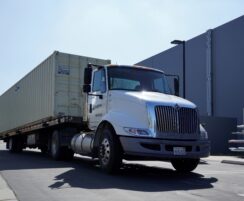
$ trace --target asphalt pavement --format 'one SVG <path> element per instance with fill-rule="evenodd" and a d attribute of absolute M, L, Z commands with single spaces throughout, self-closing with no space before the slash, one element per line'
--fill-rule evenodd
<path fill-rule="evenodd" d="M 3 179 L 1 175 L 0 176 L 0 201 L 17 201 L 16 197 L 14 193 L 11 189 L 7 184 L 4 179 Z"/>
<path fill-rule="evenodd" d="M 46 156 L 35 150 L 27 150 L 20 154 L 12 154 L 7 151 L 1 143 L 0 146 L 0 173 L 8 185 L 19 201 L 87 201 L 85 200 L 94 201 L 115 201 L 119 200 L 124 201 L 136 201 L 149 200 L 153 201 L 157 200 L 188 201 L 194 200 L 203 201 L 211 200 L 216 201 L 231 200 L 240 201 L 244 201 L 244 166 L 232 164 L 222 163 L 218 157 L 211 157 L 203 160 L 199 166 L 193 173 L 187 174 L 182 174 L 175 172 L 169 163 L 161 162 L 126 162 L 120 172 L 116 175 L 108 175 L 100 170 L 97 162 L 87 158 L 76 157 L 73 161 L 68 162 L 60 161 L 53 161 L 50 157 Z M 1 196 L 0 190 L 0 201 L 5 200 Z"/>

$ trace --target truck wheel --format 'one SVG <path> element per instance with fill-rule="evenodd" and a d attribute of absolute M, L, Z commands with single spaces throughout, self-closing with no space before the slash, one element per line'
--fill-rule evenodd
<path fill-rule="evenodd" d="M 62 147 L 60 143 L 60 135 L 58 131 L 54 131 L 52 135 L 51 142 L 51 155 L 53 159 L 58 160 L 70 160 L 72 159 L 74 154 L 72 150 L 67 147 Z"/>
<path fill-rule="evenodd" d="M 62 158 L 61 151 L 60 140 L 59 133 L 58 131 L 54 131 L 51 138 L 51 155 L 53 159 L 57 160 L 61 160 Z"/>
<path fill-rule="evenodd" d="M 99 144 L 99 154 L 98 152 L 99 161 L 101 168 L 107 172 L 108 173 L 113 173 L 120 168 L 120 167 L 122 163 L 122 149 L 119 141 L 115 133 L 110 128 L 106 127 L 106 128 L 102 130 L 102 135 Z"/>
<path fill-rule="evenodd" d="M 8 144 L 9 150 L 11 153 L 18 153 L 22 152 L 23 146 L 22 141 L 20 137 L 11 137 L 9 140 Z"/>
<path fill-rule="evenodd" d="M 201 159 L 172 159 L 171 162 L 172 166 L 176 169 L 176 171 L 185 173 L 193 171 L 198 165 L 200 160 Z"/>

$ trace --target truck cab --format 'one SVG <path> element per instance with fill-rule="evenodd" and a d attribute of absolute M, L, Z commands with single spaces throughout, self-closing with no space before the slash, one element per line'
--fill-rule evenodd
<path fill-rule="evenodd" d="M 171 89 L 166 78 L 173 75 L 166 75 L 163 71 L 150 68 L 138 66 L 111 65 L 101 66 L 89 64 L 85 70 L 83 91 L 87 96 L 84 106 L 86 108 L 84 116 L 84 121 L 89 129 L 94 133 L 88 142 L 78 146 L 87 147 L 89 143 L 89 148 L 99 159 L 101 167 L 109 172 L 119 168 L 123 159 L 142 159 L 170 161 L 175 169 L 179 171 L 188 172 L 193 170 L 197 167 L 200 158 L 209 156 L 210 145 L 206 131 L 201 125 L 199 119 L 199 113 L 196 105 L 188 100 L 179 97 L 179 81 L 178 76 L 174 76 L 174 90 Z M 85 133 L 79 143 L 73 142 L 72 149 L 77 153 L 75 144 L 82 144 L 85 140 Z"/>

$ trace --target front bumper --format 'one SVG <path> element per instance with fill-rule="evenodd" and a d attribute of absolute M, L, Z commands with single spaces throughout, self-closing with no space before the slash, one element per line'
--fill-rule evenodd
<path fill-rule="evenodd" d="M 182 141 L 176 140 L 167 140 L 161 139 L 145 138 L 141 138 L 124 136 L 120 136 L 120 141 L 123 148 L 124 152 L 126 155 L 142 157 L 149 157 L 162 159 L 181 158 L 199 158 L 208 157 L 210 152 L 210 142 L 206 140 L 205 141 L 197 140 L 192 141 L 190 140 L 180 140 Z M 174 150 L 173 152 L 174 147 L 185 147 L 185 154 L 183 155 L 178 155 L 174 154 Z"/>

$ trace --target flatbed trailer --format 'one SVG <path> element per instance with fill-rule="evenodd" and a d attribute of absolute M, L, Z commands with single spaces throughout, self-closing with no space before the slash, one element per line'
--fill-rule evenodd
<path fill-rule="evenodd" d="M 33 122 L 4 132 L 0 133 L 0 140 L 5 139 L 12 136 L 19 135 L 32 134 L 30 133 L 40 132 L 45 129 L 53 129 L 62 128 L 62 126 L 68 126 L 78 128 L 76 129 L 81 130 L 85 127 L 83 127 L 83 122 L 81 117 L 64 116 L 62 117 L 50 117 Z"/>

